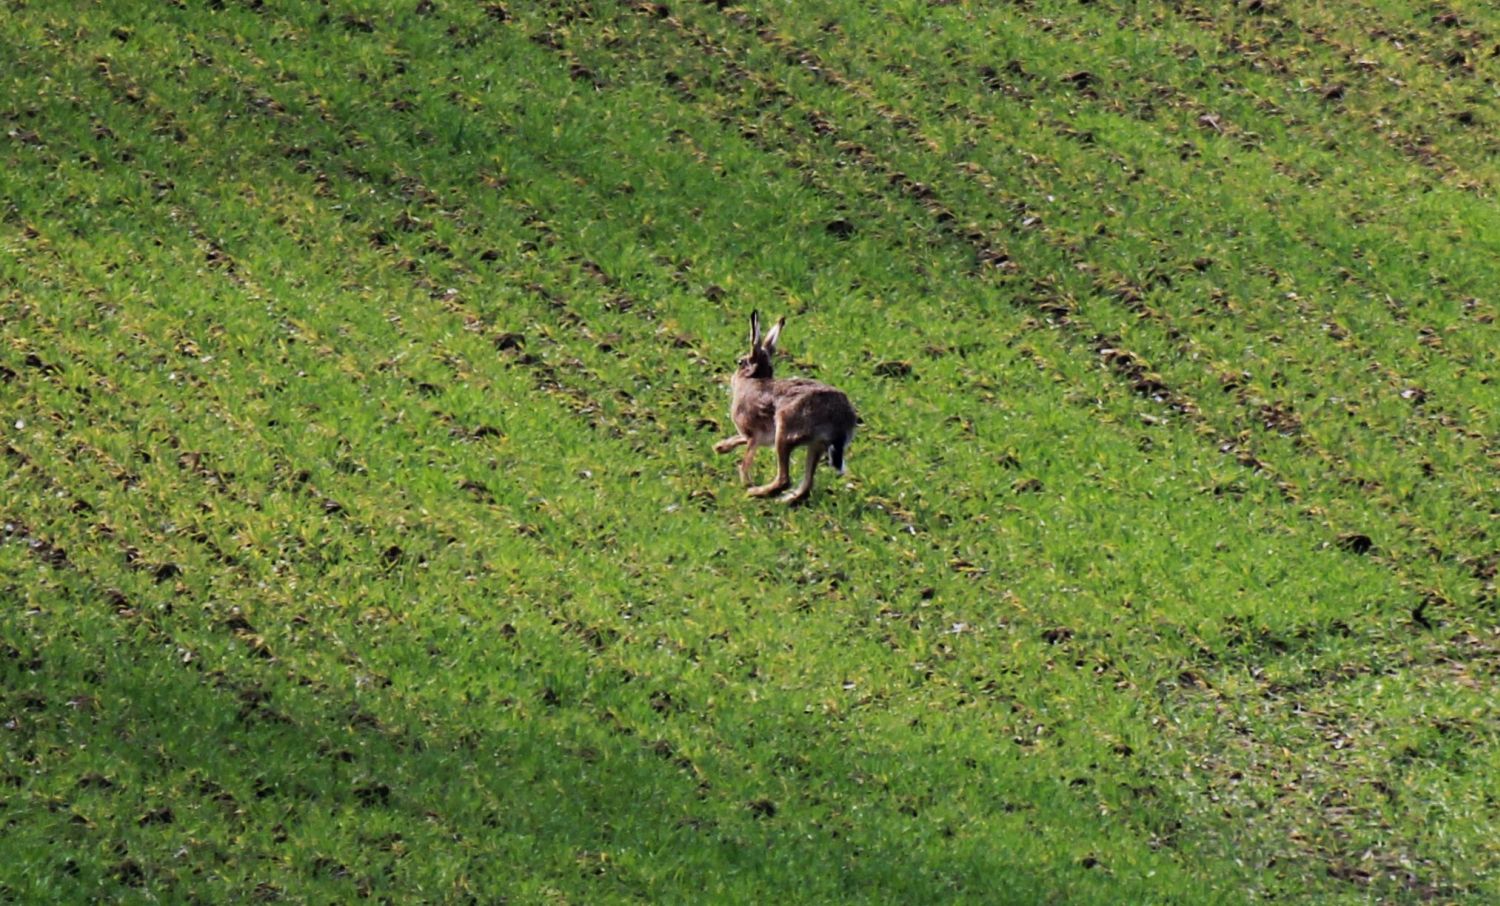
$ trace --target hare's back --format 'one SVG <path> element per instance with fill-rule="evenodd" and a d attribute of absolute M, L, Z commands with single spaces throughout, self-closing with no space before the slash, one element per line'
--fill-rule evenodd
<path fill-rule="evenodd" d="M 846 394 L 836 388 L 815 380 L 803 378 L 776 380 L 772 386 L 778 412 L 787 422 L 794 422 L 805 428 L 820 427 L 826 429 L 815 433 L 843 434 L 852 431 L 856 418 L 853 407 Z"/>

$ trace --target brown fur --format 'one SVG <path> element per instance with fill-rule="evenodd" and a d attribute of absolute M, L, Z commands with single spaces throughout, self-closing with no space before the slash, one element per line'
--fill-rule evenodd
<path fill-rule="evenodd" d="M 749 495 L 763 497 L 777 493 L 790 485 L 790 459 L 794 448 L 808 446 L 806 473 L 798 487 L 782 499 L 790 503 L 800 502 L 809 495 L 818 461 L 825 456 L 842 471 L 844 453 L 854 434 L 857 417 L 848 397 L 840 390 L 820 382 L 802 378 L 774 379 L 772 359 L 785 319 L 781 318 L 762 340 L 757 313 L 752 313 L 751 348 L 731 378 L 731 417 L 740 433 L 717 443 L 714 451 L 723 453 L 742 445 L 747 447 L 738 469 L 745 485 L 750 485 L 754 453 L 759 446 L 773 446 L 777 454 L 777 476 L 768 484 L 750 488 Z"/>

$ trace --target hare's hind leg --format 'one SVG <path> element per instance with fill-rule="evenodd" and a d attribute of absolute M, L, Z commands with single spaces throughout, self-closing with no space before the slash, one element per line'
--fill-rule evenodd
<path fill-rule="evenodd" d="M 808 445 L 806 468 L 805 474 L 801 483 L 791 492 L 781 497 L 782 501 L 791 504 L 796 504 L 806 500 L 812 488 L 815 471 L 820 460 L 826 453 L 827 445 L 821 442 L 815 441 Z"/>
<path fill-rule="evenodd" d="M 763 497 L 772 495 L 786 488 L 790 483 L 790 457 L 794 445 L 787 439 L 783 431 L 778 429 L 775 444 L 777 459 L 777 474 L 771 483 L 751 488 L 748 492 L 749 496 Z"/>

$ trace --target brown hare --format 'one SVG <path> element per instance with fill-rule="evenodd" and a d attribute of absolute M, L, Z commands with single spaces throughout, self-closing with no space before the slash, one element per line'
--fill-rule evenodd
<path fill-rule="evenodd" d="M 806 473 L 797 488 L 781 498 L 788 503 L 802 502 L 810 492 L 817 463 L 825 454 L 830 465 L 843 474 L 845 453 L 856 429 L 856 413 L 847 396 L 840 390 L 808 378 L 774 379 L 772 359 L 786 318 L 781 317 L 762 339 L 758 312 L 751 313 L 751 351 L 739 361 L 731 379 L 731 418 L 740 433 L 715 444 L 714 452 L 723 453 L 742 445 L 747 447 L 738 469 L 743 483 L 750 486 L 754 453 L 758 446 L 775 446 L 778 472 L 770 483 L 749 489 L 749 495 L 765 498 L 790 486 L 790 460 L 792 452 L 797 446 L 808 446 Z"/>

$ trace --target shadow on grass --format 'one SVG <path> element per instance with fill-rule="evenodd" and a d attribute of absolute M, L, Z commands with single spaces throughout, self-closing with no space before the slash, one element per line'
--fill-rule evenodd
<path fill-rule="evenodd" d="M 1 734 L 9 847 L 19 857 L 0 870 L 0 890 L 24 900 L 145 893 L 190 899 L 407 897 L 488 901 L 501 897 L 671 901 L 1041 901 L 1103 894 L 1109 884 L 1076 864 L 1038 865 L 1035 848 L 1018 855 L 1014 840 L 945 839 L 939 831 L 920 834 L 876 789 L 826 788 L 805 797 L 783 787 L 766 798 L 746 796 L 723 764 L 707 772 L 585 702 L 477 698 L 466 711 L 447 710 L 463 696 L 439 692 L 428 699 L 395 686 L 362 690 L 343 667 L 317 677 L 283 661 L 265 660 L 216 626 L 180 622 L 175 640 L 143 632 L 101 606 L 96 591 L 77 574 L 52 590 L 44 617 L 27 617 L 14 600 L 0 610 L 0 707 L 10 722 Z M 554 672 L 589 671 L 586 652 L 557 636 L 537 638 L 525 658 Z M 827 823 L 829 809 L 807 804 L 827 795 L 846 821 Z M 722 762 L 769 757 L 769 753 L 733 751 Z M 910 758 L 897 742 L 881 758 Z M 823 751 L 819 759 L 838 764 L 842 754 Z"/>

